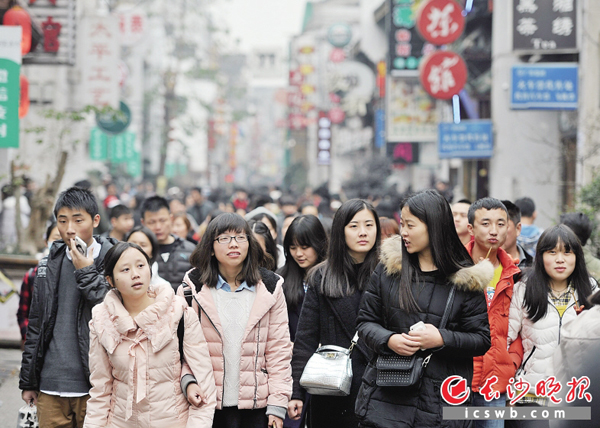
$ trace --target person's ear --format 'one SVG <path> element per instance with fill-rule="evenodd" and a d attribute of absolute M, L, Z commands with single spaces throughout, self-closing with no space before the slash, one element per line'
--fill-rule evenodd
<path fill-rule="evenodd" d="M 467 227 L 468 233 L 472 236 L 474 236 L 473 225 L 469 223 L 468 222 Z"/>
<path fill-rule="evenodd" d="M 98 214 L 96 214 L 93 219 L 93 226 L 94 228 L 98 227 L 98 226 L 100 222 L 100 215 Z"/>
<path fill-rule="evenodd" d="M 515 229 L 516 231 L 516 235 L 517 237 L 520 236 L 521 232 L 522 225 L 520 221 L 516 226 Z"/>
<path fill-rule="evenodd" d="M 111 277 L 109 276 L 105 276 L 105 277 L 111 288 L 115 288 Z"/>
<path fill-rule="evenodd" d="M 110 219 L 110 223 L 112 228 L 114 228 L 116 223 L 116 221 L 117 219 L 113 217 L 113 218 Z"/>

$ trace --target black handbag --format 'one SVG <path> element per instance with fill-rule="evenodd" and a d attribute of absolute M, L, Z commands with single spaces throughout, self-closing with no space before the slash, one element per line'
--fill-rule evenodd
<path fill-rule="evenodd" d="M 376 362 L 376 367 L 377 371 L 376 382 L 377 386 L 384 387 L 415 387 L 419 385 L 425 369 L 431 358 L 432 353 L 427 354 L 421 351 L 419 351 L 410 356 L 402 356 L 397 354 L 385 355 L 379 355 Z M 445 328 L 454 298 L 455 292 L 455 286 L 453 286 L 450 291 L 442 319 L 438 328 L 441 329 Z"/>

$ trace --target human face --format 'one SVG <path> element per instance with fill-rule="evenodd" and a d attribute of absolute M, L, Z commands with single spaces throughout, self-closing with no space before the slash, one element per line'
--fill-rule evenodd
<path fill-rule="evenodd" d="M 127 234 L 134 226 L 134 220 L 132 214 L 124 214 L 116 218 L 111 218 L 111 224 L 113 229 L 123 234 Z"/>
<path fill-rule="evenodd" d="M 142 223 L 150 229 L 155 234 L 157 239 L 160 244 L 166 243 L 169 239 L 171 233 L 173 218 L 169 211 L 165 208 L 162 208 L 156 212 L 146 211 L 142 220 Z"/>
<path fill-rule="evenodd" d="M 153 248 L 150 240 L 145 233 L 140 231 L 132 233 L 127 242 L 130 242 L 136 244 L 141 247 L 149 258 L 152 258 Z"/>
<path fill-rule="evenodd" d="M 300 267 L 306 270 L 314 266 L 318 259 L 318 255 L 314 248 L 309 246 L 302 246 L 295 243 L 289 247 L 289 251 L 292 257 Z"/>
<path fill-rule="evenodd" d="M 53 242 L 57 240 L 61 239 L 61 236 L 57 226 L 51 230 L 50 234 L 47 239 L 47 244 L 49 245 Z"/>
<path fill-rule="evenodd" d="M 231 239 L 229 244 L 221 244 L 215 240 L 213 243 L 213 251 L 221 270 L 241 268 L 248 254 L 249 241 L 238 243 L 235 239 Z M 214 238 L 216 239 L 222 236 L 228 237 L 231 236 L 236 236 L 244 234 L 244 231 L 238 232 L 233 230 L 229 230 Z"/>
<path fill-rule="evenodd" d="M 371 211 L 365 208 L 357 213 L 344 228 L 345 236 L 345 240 L 350 256 L 358 263 L 362 263 L 366 257 L 367 253 L 372 249 L 376 242 L 377 236 L 377 229 L 375 219 Z"/>
<path fill-rule="evenodd" d="M 172 231 L 174 234 L 182 238 L 182 239 L 186 239 L 188 232 L 189 232 L 186 225 L 184 220 L 180 217 L 176 217 L 173 222 Z"/>
<path fill-rule="evenodd" d="M 506 212 L 501 209 L 494 209 L 490 210 L 482 208 L 475 212 L 474 225 L 468 224 L 469 233 L 474 237 L 476 245 L 485 251 L 496 250 L 505 243 L 507 235 L 507 227 L 508 221 Z"/>
<path fill-rule="evenodd" d="M 404 206 L 401 211 L 401 215 L 400 234 L 404 242 L 406 249 L 409 254 L 417 254 L 430 251 L 430 243 L 427 225 L 414 215 L 411 212 L 408 206 Z"/>
<path fill-rule="evenodd" d="M 452 206 L 452 212 L 457 233 L 460 237 L 468 234 L 468 210 L 470 205 L 465 203 L 457 203 Z"/>
<path fill-rule="evenodd" d="M 520 234 L 521 230 L 521 225 L 520 221 L 516 226 L 513 221 L 509 219 L 508 221 L 506 239 L 504 245 L 501 247 L 507 251 L 511 250 L 516 247 L 517 243 L 517 238 Z"/>
<path fill-rule="evenodd" d="M 266 225 L 270 232 L 274 240 L 278 239 L 277 238 L 277 233 L 276 228 L 275 230 L 269 221 L 263 218 L 261 221 L 262 223 Z"/>
<path fill-rule="evenodd" d="M 559 241 L 556 246 L 552 249 L 543 253 L 544 268 L 551 281 L 551 285 L 560 290 L 566 287 L 568 279 L 574 271 L 576 263 L 576 257 L 575 253 L 571 251 L 567 251 L 562 242 Z"/>
<path fill-rule="evenodd" d="M 93 217 L 86 211 L 78 208 L 74 209 L 63 207 L 57 212 L 57 227 L 61 237 L 70 249 L 71 247 L 71 239 L 73 239 L 77 236 L 83 240 L 89 248 L 93 242 L 93 229 L 99 225 L 100 217 L 98 214 Z"/>
<path fill-rule="evenodd" d="M 135 300 L 146 297 L 151 277 L 151 271 L 145 256 L 138 250 L 134 248 L 129 248 L 123 252 L 117 263 L 115 265 L 112 278 L 108 277 L 107 278 L 111 286 L 115 287 L 120 293 L 124 301 L 131 300 Z"/>

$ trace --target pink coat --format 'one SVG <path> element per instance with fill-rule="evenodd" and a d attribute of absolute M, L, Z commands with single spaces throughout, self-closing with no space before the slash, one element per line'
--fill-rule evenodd
<path fill-rule="evenodd" d="M 242 346 L 240 369 L 240 388 L 238 402 L 238 409 L 247 409 L 264 408 L 268 405 L 286 408 L 291 396 L 292 388 L 291 366 L 292 346 L 289 334 L 287 308 L 282 288 L 283 278 L 270 272 L 275 280 L 268 287 L 261 280 L 256 286 L 256 294 L 244 335 Z M 209 287 L 205 285 L 198 286 L 200 291 L 196 292 L 197 271 L 193 269 L 184 276 L 184 281 L 193 291 L 193 307 L 196 312 L 200 311 L 201 325 L 208 343 L 217 390 L 217 410 L 222 408 L 224 376 L 223 342 L 221 338 L 224 333 L 214 300 Z M 179 287 L 178 294 L 183 296 L 183 288 Z"/>
<path fill-rule="evenodd" d="M 103 303 L 94 307 L 90 324 L 90 353 L 91 387 L 84 427 L 149 427 L 156 428 L 211 427 L 216 403 L 216 392 L 208 348 L 196 314 L 181 297 L 175 296 L 171 284 L 165 283 L 154 286 L 155 302 L 136 316 L 135 320 L 131 317 L 114 291 L 108 293 Z M 181 369 L 177 328 L 183 315 L 185 330 L 183 348 L 186 361 L 196 378 L 208 402 L 199 408 L 190 405 L 182 393 L 180 385 Z"/>

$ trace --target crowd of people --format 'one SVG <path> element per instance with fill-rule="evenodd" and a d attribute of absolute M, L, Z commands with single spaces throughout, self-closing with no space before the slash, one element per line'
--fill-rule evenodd
<path fill-rule="evenodd" d="M 100 198 L 87 188 L 74 186 L 59 194 L 45 238 L 48 244 L 45 256 L 24 278 L 18 315 L 23 339 L 23 355 L 19 386 L 24 400 L 37 405 L 40 427 L 333 427 L 549 427 L 548 420 L 443 420 L 442 382 L 450 376 L 465 378 L 471 392 L 463 406 L 506 407 L 511 400 L 510 388 L 520 379 L 529 386 L 515 406 L 548 406 L 548 397 L 535 384 L 552 376 L 562 381 L 596 372 L 591 356 L 600 349 L 598 331 L 584 327 L 600 323 L 600 293 L 596 293 L 600 262 L 586 246 L 592 232 L 591 220 L 584 213 L 566 213 L 558 225 L 542 230 L 535 225 L 535 204 L 529 197 L 511 201 L 488 198 L 451 202 L 436 190 L 421 191 L 399 200 L 322 198 L 308 193 L 298 199 L 279 193 L 251 198 L 241 189 L 229 198 L 208 200 L 200 188 L 191 189 L 187 198 L 175 190 L 166 198 L 147 191 L 126 195 L 110 183 Z M 307 365 L 321 344 L 351 350 L 352 379 L 348 395 L 309 394 L 300 380 Z M 425 362 L 416 382 L 402 386 L 382 383 L 379 363 L 398 356 Z M 108 213 L 105 231 L 101 213 Z"/>

